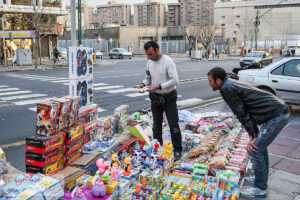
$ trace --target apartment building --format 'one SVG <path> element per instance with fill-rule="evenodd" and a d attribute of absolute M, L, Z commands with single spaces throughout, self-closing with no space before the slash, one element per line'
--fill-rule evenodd
<path fill-rule="evenodd" d="M 178 0 L 178 3 L 179 1 L 181 7 L 180 12 L 181 25 L 185 25 L 202 26 L 200 25 L 210 26 L 214 24 L 214 1 L 216 0 Z"/>
<path fill-rule="evenodd" d="M 137 26 L 164 26 L 165 22 L 165 9 L 166 7 L 164 3 L 154 2 L 153 2 L 150 0 L 149 0 L 144 3 L 136 4 L 134 4 L 134 25 Z"/>
<path fill-rule="evenodd" d="M 167 9 L 166 13 L 167 11 L 166 18 L 166 25 L 169 26 L 180 26 L 180 18 L 181 20 L 180 13 L 180 4 L 178 3 L 169 3 L 171 4 L 167 4 L 168 9 Z"/>
<path fill-rule="evenodd" d="M 4 36 L 5 38 L 6 53 L 7 57 L 12 57 L 11 52 L 15 54 L 16 50 L 20 48 L 24 48 L 29 49 L 34 53 L 33 49 L 35 40 L 37 43 L 35 44 L 40 45 L 37 39 L 39 35 L 41 39 L 41 48 L 37 51 L 40 52 L 42 57 L 51 57 L 53 47 L 58 44 L 58 36 L 62 34 L 63 30 L 61 24 L 57 20 L 57 16 L 62 16 L 67 14 L 67 11 L 65 7 L 65 0 L 55 1 L 54 2 L 41 0 L 32 1 L 24 0 L 12 1 L 14 0 L 0 0 L 0 12 L 3 16 L 4 24 L 4 33 L 0 33 L 1 38 Z M 0 43 L 0 51 L 3 52 L 3 42 L 1 39 Z M 12 43 L 9 38 L 9 33 L 12 33 L 13 39 Z M 40 16 L 40 20 L 38 19 Z"/>
<path fill-rule="evenodd" d="M 106 25 L 112 25 L 110 24 L 119 25 L 130 25 L 131 23 L 131 5 L 129 4 L 117 4 L 116 1 L 111 1 L 106 5 L 97 6 L 97 9 L 94 16 L 94 21 L 97 27 L 102 27 Z"/>

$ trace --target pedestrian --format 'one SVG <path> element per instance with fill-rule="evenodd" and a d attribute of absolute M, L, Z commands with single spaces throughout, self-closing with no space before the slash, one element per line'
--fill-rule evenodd
<path fill-rule="evenodd" d="M 178 84 L 178 76 L 175 64 L 172 59 L 168 56 L 163 54 L 159 51 L 159 47 L 157 43 L 153 41 L 147 41 L 144 46 L 145 54 L 147 55 L 148 59 L 146 71 L 146 77 L 142 82 L 139 87 L 142 88 L 149 85 L 149 97 L 151 101 L 151 106 L 153 117 L 153 135 L 154 139 L 157 139 L 160 144 L 163 145 L 162 130 L 163 114 L 165 111 L 168 122 L 170 128 L 171 138 L 172 143 L 174 148 L 174 155 L 176 160 L 181 159 L 182 147 L 182 138 L 178 122 L 179 121 L 177 105 L 176 103 L 177 97 L 176 85 Z"/>
<path fill-rule="evenodd" d="M 247 49 L 245 47 L 244 52 L 244 57 L 247 53 Z"/>
<path fill-rule="evenodd" d="M 210 70 L 207 74 L 210 87 L 215 91 L 219 90 L 225 102 L 226 102 L 248 133 L 251 139 L 246 148 L 251 160 L 255 176 L 247 179 L 253 181 L 253 186 L 241 191 L 241 194 L 245 197 L 266 197 L 267 193 L 268 185 L 269 161 L 267 148 L 273 141 L 287 123 L 290 115 L 290 111 L 288 105 L 284 103 L 284 101 L 269 92 L 264 91 L 243 82 L 230 79 L 227 78 L 225 70 L 219 67 L 217 67 Z M 260 124 L 260 130 L 258 127 Z"/>
<path fill-rule="evenodd" d="M 55 45 L 53 51 L 54 58 L 54 62 L 55 64 L 57 60 L 59 63 L 59 53 L 60 53 Z"/>
<path fill-rule="evenodd" d="M 207 60 L 209 58 L 210 54 L 210 49 L 208 49 L 207 52 Z"/>
<path fill-rule="evenodd" d="M 215 56 L 215 49 L 212 49 L 212 58 L 216 57 Z"/>
<path fill-rule="evenodd" d="M 282 49 L 280 49 L 280 56 L 282 56 Z"/>
<path fill-rule="evenodd" d="M 216 47 L 215 49 L 215 56 L 219 58 L 218 52 Z"/>
<path fill-rule="evenodd" d="M 251 48 L 249 48 L 248 51 L 249 54 L 251 52 Z"/>
<path fill-rule="evenodd" d="M 291 56 L 294 57 L 295 55 L 295 49 L 292 49 L 291 52 Z"/>

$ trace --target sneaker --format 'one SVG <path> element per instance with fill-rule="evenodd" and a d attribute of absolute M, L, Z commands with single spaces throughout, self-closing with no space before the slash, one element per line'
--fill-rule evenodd
<path fill-rule="evenodd" d="M 245 177 L 244 180 L 246 182 L 252 184 L 254 183 L 255 177 Z"/>
<path fill-rule="evenodd" d="M 245 189 L 241 191 L 241 196 L 244 197 L 259 197 L 263 198 L 267 197 L 267 190 L 262 190 L 258 188 L 250 187 L 249 188 L 245 188 Z"/>
<path fill-rule="evenodd" d="M 175 160 L 180 160 L 182 156 L 181 152 L 175 152 L 174 154 Z"/>

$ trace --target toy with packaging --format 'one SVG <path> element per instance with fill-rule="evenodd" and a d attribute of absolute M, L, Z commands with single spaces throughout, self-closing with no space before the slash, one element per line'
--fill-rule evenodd
<path fill-rule="evenodd" d="M 60 112 L 58 123 L 58 131 L 61 131 L 69 127 L 69 119 L 71 107 L 72 102 L 71 99 L 62 97 L 63 98 L 59 98 L 53 99 L 53 101 L 57 101 L 60 105 Z"/>
<path fill-rule="evenodd" d="M 66 156 L 66 160 L 65 162 L 66 166 L 70 165 L 71 164 L 77 160 L 77 159 L 81 157 L 83 153 L 82 152 L 82 148 L 79 148 L 79 149 L 70 153 Z"/>
<path fill-rule="evenodd" d="M 93 78 L 91 77 L 86 77 L 88 78 L 70 79 L 69 82 L 69 93 L 72 98 L 75 97 L 79 97 L 80 101 L 79 102 L 79 108 L 80 108 L 84 107 L 93 103 Z"/>
<path fill-rule="evenodd" d="M 65 145 L 65 155 L 68 155 L 73 152 L 77 150 L 82 148 L 83 146 L 83 137 L 79 137 L 75 139 L 68 144 Z"/>
<path fill-rule="evenodd" d="M 95 120 L 95 122 L 93 122 L 89 124 L 85 125 L 85 138 L 89 138 L 91 140 L 95 139 L 97 135 L 98 128 L 98 124 Z M 88 141 L 88 139 L 87 139 L 83 142 L 87 143 Z"/>
<path fill-rule="evenodd" d="M 6 159 L 5 153 L 0 146 L 0 174 L 3 174 L 7 172 Z"/>
<path fill-rule="evenodd" d="M 111 121 L 111 117 L 102 117 L 97 120 L 98 126 L 98 132 L 100 136 L 99 140 L 100 138 L 100 141 L 102 137 L 105 136 L 111 136 L 112 134 Z"/>
<path fill-rule="evenodd" d="M 82 47 L 69 47 L 69 79 L 75 79 L 88 77 L 93 75 L 93 60 L 92 56 L 93 54 L 93 50 L 92 48 Z"/>
<path fill-rule="evenodd" d="M 70 99 L 71 103 L 70 102 L 70 107 L 69 122 L 69 126 L 73 126 L 74 125 L 78 122 L 79 112 L 79 106 L 80 100 L 78 96 L 74 97 L 69 97 L 70 96 L 66 97 L 66 98 Z"/>
<path fill-rule="evenodd" d="M 83 136 L 84 132 L 84 126 L 80 124 L 78 124 L 76 125 L 71 127 L 67 130 L 66 131 L 66 144 L 69 144 L 75 140 Z"/>
<path fill-rule="evenodd" d="M 60 103 L 55 101 L 46 101 L 38 103 L 37 106 L 36 126 L 36 134 L 44 136 L 49 136 L 54 133 L 58 131 L 60 111 Z"/>
<path fill-rule="evenodd" d="M 89 105 L 85 107 L 79 109 L 79 122 L 80 124 L 84 124 L 84 125 L 92 123 L 92 122 L 96 122 L 98 117 L 98 105 L 96 104 L 93 104 Z"/>
<path fill-rule="evenodd" d="M 39 173 L 47 175 L 51 175 L 56 173 L 64 168 L 65 162 L 65 158 L 63 157 L 58 160 L 54 161 L 53 163 L 47 164 L 44 165 L 40 167 L 41 166 L 35 166 L 26 164 L 26 173 L 33 174 Z"/>
<path fill-rule="evenodd" d="M 206 176 L 202 177 L 194 177 L 194 180 L 191 187 L 193 192 L 194 193 L 200 195 L 207 198 L 207 197 L 214 198 L 216 197 L 218 183 L 218 179 L 215 177 Z"/>

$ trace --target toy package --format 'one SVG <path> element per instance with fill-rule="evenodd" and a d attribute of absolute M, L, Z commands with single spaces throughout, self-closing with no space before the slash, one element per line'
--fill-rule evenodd
<path fill-rule="evenodd" d="M 70 129 L 66 130 L 66 144 L 70 144 L 73 141 L 80 137 L 84 134 L 84 126 L 82 124 L 78 124 L 76 125 L 68 128 Z"/>
<path fill-rule="evenodd" d="M 93 103 L 93 78 L 91 77 L 87 77 L 89 78 L 85 78 L 75 79 L 76 80 L 70 79 L 69 82 L 69 92 L 71 97 L 79 97 L 80 101 L 79 102 L 79 108 L 89 105 Z"/>
<path fill-rule="evenodd" d="M 63 156 L 62 158 L 58 160 L 53 162 L 54 163 L 47 164 L 41 167 L 30 165 L 26 165 L 26 173 L 33 174 L 39 173 L 47 175 L 51 175 L 56 173 L 64 168 L 65 160 L 65 159 Z"/>
<path fill-rule="evenodd" d="M 79 112 L 79 120 L 78 122 L 85 125 L 85 124 L 89 124 L 93 122 L 96 122 L 98 117 L 98 106 L 97 104 L 94 104 L 90 105 L 80 109 Z"/>
<path fill-rule="evenodd" d="M 67 155 L 81 148 L 82 148 L 83 144 L 83 137 L 81 137 L 83 136 L 79 137 L 71 142 L 71 143 L 65 145 L 65 155 Z"/>
<path fill-rule="evenodd" d="M 70 165 L 71 164 L 77 160 L 78 158 L 82 156 L 82 148 L 77 149 L 79 150 L 73 151 L 73 152 L 68 154 L 66 157 L 66 166 Z"/>
<path fill-rule="evenodd" d="M 59 102 L 60 106 L 60 113 L 58 123 L 58 131 L 64 130 L 65 129 L 69 127 L 69 120 L 71 105 L 72 102 L 71 99 L 62 97 L 63 98 L 57 98 L 52 100 L 55 101 Z"/>
<path fill-rule="evenodd" d="M 58 148 L 64 144 L 66 136 L 66 133 L 64 132 L 59 132 L 49 137 L 43 136 L 35 136 L 27 137 L 26 140 L 26 152 L 41 153 L 46 153 Z"/>
<path fill-rule="evenodd" d="M 76 97 L 67 97 L 65 98 L 69 98 L 71 102 L 70 108 L 69 121 L 69 126 L 75 125 L 78 121 L 79 110 L 79 106 L 80 100 L 78 96 Z"/>
<path fill-rule="evenodd" d="M 100 139 L 104 136 L 111 136 L 112 132 L 111 123 L 111 117 L 102 117 L 97 120 L 98 124 L 98 132 L 100 136 L 99 140 Z"/>
<path fill-rule="evenodd" d="M 26 152 L 25 164 L 30 165 L 41 167 L 42 167 L 62 158 L 64 154 L 65 150 L 65 146 L 61 146 L 51 151 L 44 153 Z"/>
<path fill-rule="evenodd" d="M 92 139 L 96 138 L 98 129 L 98 123 L 96 122 L 92 122 L 92 123 L 85 125 L 85 135 L 90 135 L 86 137 L 89 137 L 92 141 Z"/>
<path fill-rule="evenodd" d="M 60 110 L 60 103 L 55 101 L 53 101 L 49 100 L 51 101 L 46 101 L 38 103 L 37 106 L 36 126 L 36 134 L 41 135 L 48 136 L 56 132 L 57 132 L 59 124 L 58 125 L 59 120 Z"/>
<path fill-rule="evenodd" d="M 6 159 L 5 153 L 0 146 L 0 174 L 3 174 L 7 172 Z"/>
<path fill-rule="evenodd" d="M 93 50 L 92 48 L 82 47 L 69 47 L 69 79 L 76 79 L 84 77 L 93 76 L 93 60 L 92 56 L 93 54 Z"/>

